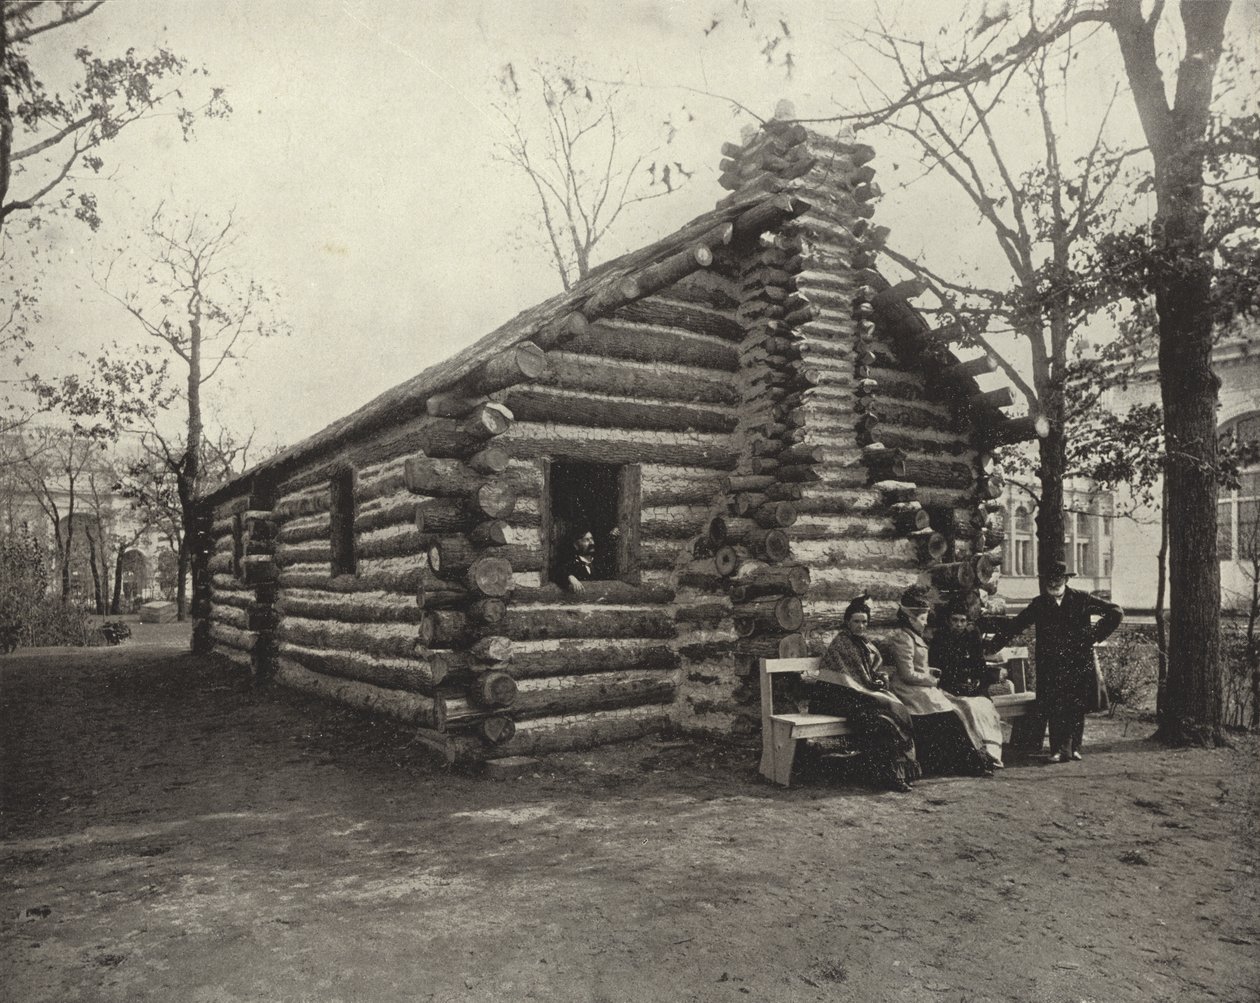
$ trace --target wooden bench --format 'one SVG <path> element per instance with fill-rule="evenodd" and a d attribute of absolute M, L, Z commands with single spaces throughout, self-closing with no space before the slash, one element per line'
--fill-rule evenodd
<path fill-rule="evenodd" d="M 806 739 L 848 735 L 852 733 L 852 728 L 846 718 L 832 715 L 806 713 L 776 714 L 773 710 L 772 680 L 775 675 L 790 673 L 798 674 L 817 669 L 821 658 L 792 658 L 788 659 L 760 659 L 760 672 L 763 751 L 759 770 L 766 778 L 784 786 L 789 786 L 797 742 Z M 1011 721 L 1032 715 L 1034 710 L 1035 693 L 1020 692 L 990 697 L 1003 721 Z"/>

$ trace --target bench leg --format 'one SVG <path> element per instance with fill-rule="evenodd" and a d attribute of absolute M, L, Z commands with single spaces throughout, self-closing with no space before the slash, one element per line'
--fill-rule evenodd
<path fill-rule="evenodd" d="M 759 770 L 760 774 L 767 779 L 772 781 L 776 780 L 775 759 L 775 750 L 773 726 L 768 722 L 762 725 L 762 741 L 763 747 Z"/>
<path fill-rule="evenodd" d="M 791 776 L 797 742 L 792 736 L 792 724 L 785 722 L 773 722 L 772 727 L 774 762 L 774 782 L 786 787 L 790 786 Z"/>

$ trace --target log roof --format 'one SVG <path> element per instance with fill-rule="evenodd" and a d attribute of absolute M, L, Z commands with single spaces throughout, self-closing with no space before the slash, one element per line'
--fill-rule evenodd
<path fill-rule="evenodd" d="M 810 204 L 797 196 L 772 191 L 742 193 L 714 210 L 697 217 L 664 238 L 599 266 L 568 290 L 527 309 L 462 350 L 383 393 L 356 410 L 245 471 L 207 495 L 203 501 L 217 503 L 249 491 L 259 478 L 269 479 L 284 476 L 310 458 L 331 451 L 381 429 L 424 414 L 429 398 L 451 387 L 512 346 L 531 340 L 545 341 L 547 332 L 573 317 L 580 323 L 607 315 L 620 306 L 655 289 L 643 287 L 639 279 L 659 272 L 662 264 L 694 250 L 729 243 L 734 236 L 755 236 L 809 210 Z M 929 354 L 950 355 L 945 344 L 933 340 L 927 323 L 895 288 L 882 281 L 883 290 L 893 295 L 883 308 L 895 310 L 907 331 L 914 331 L 911 347 L 931 349 Z M 994 407 L 988 421 L 995 426 L 1008 418 Z"/>

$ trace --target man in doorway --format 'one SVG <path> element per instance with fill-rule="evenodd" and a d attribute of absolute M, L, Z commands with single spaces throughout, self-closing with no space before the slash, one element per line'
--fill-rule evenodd
<path fill-rule="evenodd" d="M 585 583 L 603 578 L 599 566 L 599 556 L 593 532 L 588 529 L 581 529 L 573 541 L 571 559 L 561 568 L 560 583 L 565 589 L 575 594 L 581 594 L 585 589 Z M 619 529 L 615 526 L 609 533 L 609 546 L 614 546 L 620 535 Z"/>
<path fill-rule="evenodd" d="M 1085 713 L 1093 707 L 1097 689 L 1093 645 L 1106 639 L 1123 620 L 1123 611 L 1118 605 L 1066 586 L 1070 575 L 1063 561 L 1051 563 L 1041 576 L 1041 591 L 1015 619 L 995 633 L 988 646 L 990 653 L 999 650 L 1031 625 L 1036 625 L 1036 696 L 1038 707 L 1050 724 L 1051 764 L 1080 759 Z"/>

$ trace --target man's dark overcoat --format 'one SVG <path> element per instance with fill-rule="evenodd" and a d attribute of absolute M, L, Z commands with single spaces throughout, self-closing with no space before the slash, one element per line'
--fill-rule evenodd
<path fill-rule="evenodd" d="M 1106 639 L 1123 620 L 1123 611 L 1118 605 L 1069 587 L 1058 604 L 1048 595 L 1040 594 L 1010 623 L 995 633 L 991 647 L 1000 648 L 1033 624 L 1036 628 L 1035 668 L 1037 702 L 1048 711 L 1067 710 L 1084 712 L 1092 709 L 1096 691 L 1092 645 Z"/>

